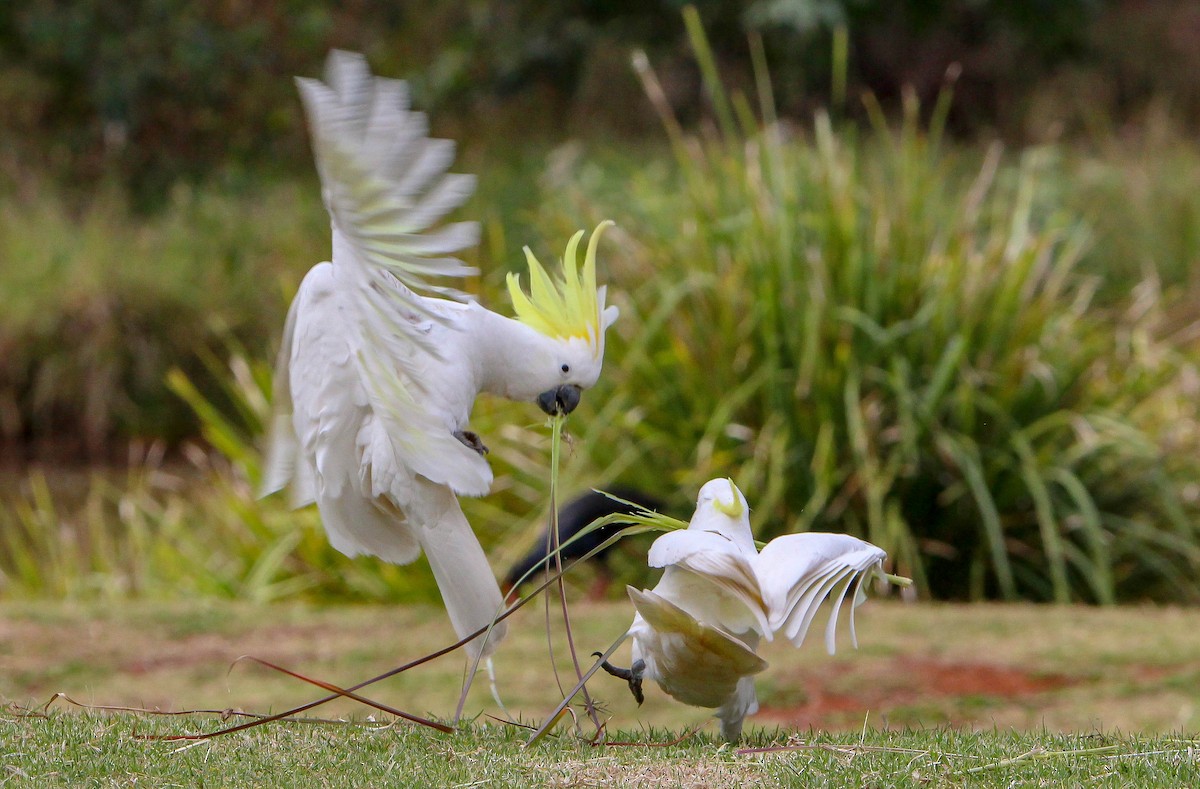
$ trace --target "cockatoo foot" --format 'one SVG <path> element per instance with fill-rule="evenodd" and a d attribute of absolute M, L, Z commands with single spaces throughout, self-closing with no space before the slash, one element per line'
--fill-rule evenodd
<path fill-rule="evenodd" d="M 605 672 L 613 676 L 624 680 L 628 683 L 630 691 L 639 706 L 644 702 L 644 696 L 642 685 L 646 665 L 644 660 L 639 659 L 628 669 L 615 666 L 605 660 L 600 665 Z M 596 651 L 592 656 L 603 657 L 602 653 Z"/>
<path fill-rule="evenodd" d="M 477 434 L 471 431 L 456 431 L 453 435 L 466 446 L 471 449 L 482 455 L 486 455 L 489 451 Z"/>

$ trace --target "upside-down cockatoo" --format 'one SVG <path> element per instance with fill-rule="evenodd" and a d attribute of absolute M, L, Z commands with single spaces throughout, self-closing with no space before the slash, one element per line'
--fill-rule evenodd
<path fill-rule="evenodd" d="M 756 653 L 761 638 L 770 641 L 780 635 L 799 648 L 819 607 L 829 597 L 834 601 L 825 635 L 826 646 L 832 654 L 838 613 L 848 591 L 854 586 L 850 617 L 850 635 L 856 644 L 852 610 L 861 600 L 862 583 L 869 574 L 883 575 L 884 550 L 845 534 L 805 533 L 777 537 L 758 552 L 752 535 L 745 498 L 731 480 L 721 478 L 706 483 L 699 492 L 697 507 L 687 528 L 665 533 L 652 544 L 648 556 L 649 566 L 666 568 L 654 590 L 628 590 L 637 612 L 627 635 L 632 638 L 632 670 L 603 665 L 608 672 L 627 680 L 640 704 L 642 679 L 654 679 L 667 694 L 686 704 L 715 709 L 723 734 L 730 742 L 740 738 L 744 717 L 758 710 L 753 676 L 768 666 Z"/>
<path fill-rule="evenodd" d="M 410 111 L 406 83 L 372 76 L 363 57 L 335 50 L 328 59 L 326 81 L 298 78 L 325 203 L 332 222 L 332 261 L 318 264 L 304 277 L 288 313 L 276 374 L 273 421 L 264 484 L 266 494 L 291 484 L 296 507 L 315 501 L 331 544 L 346 555 L 369 554 L 397 564 L 410 563 L 425 551 L 453 625 L 460 638 L 490 624 L 502 607 L 502 595 L 485 555 L 458 503 L 458 495 L 485 495 L 493 478 L 483 444 L 467 423 L 479 392 L 537 404 L 549 414 L 570 412 L 601 373 L 605 331 L 617 316 L 616 307 L 605 307 L 605 288 L 595 286 L 595 252 L 604 223 L 591 236 L 581 272 L 575 258 L 582 231 L 568 243 L 560 277 L 550 277 L 526 248 L 532 291 L 526 295 L 515 274 L 507 281 L 517 318 L 507 318 L 448 288 L 428 282 L 429 277 L 464 277 L 475 272 L 452 255 L 477 243 L 479 226 L 473 222 L 441 223 L 442 217 L 465 202 L 475 187 L 472 176 L 450 173 L 454 143 L 428 137 L 425 115 Z M 505 629 L 502 623 L 494 627 L 486 644 L 477 638 L 469 646 L 473 655 L 489 655 Z"/>

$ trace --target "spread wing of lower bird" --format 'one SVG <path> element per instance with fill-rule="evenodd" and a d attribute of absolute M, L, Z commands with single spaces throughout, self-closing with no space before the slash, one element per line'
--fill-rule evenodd
<path fill-rule="evenodd" d="M 828 597 L 833 605 L 825 635 L 826 648 L 832 655 L 835 646 L 834 635 L 841 606 L 852 584 L 854 591 L 849 618 L 852 642 L 857 646 L 854 624 L 854 608 L 861 599 L 861 586 L 874 568 L 880 571 L 886 554 L 882 549 L 850 535 L 829 533 L 803 533 L 778 537 L 767 544 L 756 558 L 755 567 L 770 614 L 770 626 L 776 633 L 781 632 L 797 647 L 801 645 L 818 609 Z"/>

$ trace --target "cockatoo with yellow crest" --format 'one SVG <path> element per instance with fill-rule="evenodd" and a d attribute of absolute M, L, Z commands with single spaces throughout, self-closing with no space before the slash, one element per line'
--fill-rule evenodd
<path fill-rule="evenodd" d="M 504 317 L 430 278 L 460 278 L 476 273 L 453 256 L 478 242 L 478 224 L 471 222 L 442 223 L 441 219 L 471 196 L 474 178 L 452 173 L 453 143 L 428 137 L 425 115 L 410 111 L 406 83 L 372 76 L 362 56 L 335 50 L 328 59 L 326 81 L 298 78 L 325 204 L 332 222 L 332 261 L 318 264 L 304 277 L 288 313 L 276 374 L 273 421 L 264 480 L 265 494 L 291 486 L 295 506 L 316 502 L 331 545 L 349 556 L 366 554 L 403 565 L 426 553 L 454 628 L 461 637 L 488 625 L 502 608 L 502 595 L 485 555 L 461 509 L 457 496 L 486 494 L 493 479 L 482 440 L 468 428 L 473 404 L 480 391 L 537 405 L 548 414 L 570 413 L 601 372 L 606 328 L 618 317 L 616 307 L 605 307 L 605 288 L 596 286 L 595 257 L 604 222 L 591 236 L 581 271 L 576 262 L 582 230 L 568 243 L 560 277 L 551 277 L 526 248 L 532 290 L 526 295 L 515 274 L 508 281 L 516 318 Z M 471 641 L 471 653 L 487 656 L 505 631 L 499 623 L 486 641 Z"/>
<path fill-rule="evenodd" d="M 849 632 L 856 645 L 852 609 L 860 602 L 864 578 L 876 574 L 883 577 L 884 550 L 845 534 L 805 533 L 777 537 L 759 552 L 753 539 L 746 500 L 730 479 L 713 479 L 699 490 L 697 508 L 687 528 L 665 533 L 652 544 L 647 558 L 651 567 L 666 568 L 654 590 L 627 589 L 637 612 L 627 635 L 633 639 L 631 670 L 601 664 L 610 673 L 627 680 L 640 704 L 642 679 L 654 679 L 665 692 L 685 704 L 715 709 L 723 734 L 730 742 L 740 738 L 744 717 L 758 710 L 753 676 L 768 667 L 756 652 L 760 641 L 782 636 L 799 648 L 821 604 L 830 598 L 833 606 L 825 632 L 826 647 L 833 654 L 835 629 L 842 602 L 853 585 Z"/>

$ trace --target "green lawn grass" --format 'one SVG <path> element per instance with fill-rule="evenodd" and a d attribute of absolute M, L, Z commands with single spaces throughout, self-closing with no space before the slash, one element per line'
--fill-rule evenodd
<path fill-rule="evenodd" d="M 7 779 L 15 785 L 296 786 L 414 786 L 631 787 L 653 783 L 670 787 L 1053 786 L 1188 786 L 1200 779 L 1195 742 L 1179 738 L 974 731 L 944 728 L 814 734 L 759 740 L 791 748 L 767 753 L 744 753 L 701 735 L 671 747 L 595 747 L 564 737 L 526 749 L 522 730 L 494 725 L 472 725 L 451 736 L 406 726 L 281 725 L 207 742 L 181 751 L 180 744 L 137 740 L 132 731 L 166 733 L 187 730 L 192 721 L 148 722 L 128 716 L 56 715 L 42 720 L 0 717 L 10 746 L 0 758 Z M 625 735 L 640 745 L 650 745 L 669 735 L 658 732 Z"/>
<path fill-rule="evenodd" d="M 253 785 L 624 786 L 654 781 L 670 786 L 1106 785 L 1181 786 L 1200 780 L 1200 692 L 1194 656 L 1200 648 L 1200 611 L 1175 608 L 1092 608 L 1013 605 L 932 605 L 873 600 L 859 610 L 860 650 L 851 649 L 843 632 L 837 656 L 826 656 L 816 642 L 800 651 L 771 646 L 765 653 L 771 665 L 758 681 L 763 711 L 750 719 L 745 747 L 790 746 L 791 750 L 751 755 L 719 743 L 705 711 L 679 705 L 651 686 L 640 710 L 619 683 L 602 676 L 588 685 L 601 703 L 611 742 L 666 743 L 699 725 L 699 733 L 674 747 L 592 747 L 561 728 L 546 742 L 524 749 L 530 731 L 495 720 L 502 716 L 482 680 L 471 690 L 465 710 L 472 722 L 452 736 L 392 721 L 391 717 L 352 703 L 332 704 L 307 713 L 350 723 L 273 724 L 180 750 L 185 743 L 140 740 L 134 734 L 206 732 L 234 723 L 216 714 L 166 717 L 149 713 L 81 711 L 60 697 L 40 714 L 56 692 L 82 703 L 173 710 L 279 711 L 322 694 L 295 680 L 234 659 L 248 653 L 342 685 L 374 675 L 452 640 L 440 609 L 422 606 L 254 606 L 214 601 L 166 604 L 88 605 L 39 602 L 0 604 L 0 785 L 177 784 Z M 546 648 L 544 611 L 538 603 L 520 612 L 496 660 L 500 692 L 517 720 L 536 725 L 559 698 Z M 465 661 L 455 654 L 365 690 L 375 699 L 409 712 L 449 719 L 456 704 Z M 572 617 L 581 654 L 605 647 L 629 622 L 627 603 L 574 604 Z M 570 681 L 559 628 L 554 630 L 562 682 Z"/>

